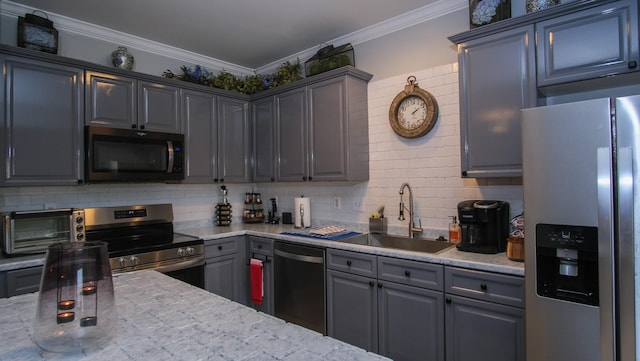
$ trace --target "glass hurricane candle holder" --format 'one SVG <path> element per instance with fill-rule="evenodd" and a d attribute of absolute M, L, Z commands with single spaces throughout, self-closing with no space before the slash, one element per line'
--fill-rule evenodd
<path fill-rule="evenodd" d="M 34 342 L 44 350 L 52 352 L 86 352 L 104 347 L 109 340 L 115 328 L 117 319 L 112 278 L 106 242 L 67 242 L 51 245 L 47 250 L 38 299 L 34 329 Z"/>

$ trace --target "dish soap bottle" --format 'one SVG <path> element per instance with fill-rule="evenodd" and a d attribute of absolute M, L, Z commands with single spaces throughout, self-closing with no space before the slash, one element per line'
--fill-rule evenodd
<path fill-rule="evenodd" d="M 460 228 L 456 216 L 450 216 L 451 219 L 452 217 L 452 221 L 449 225 L 449 241 L 454 244 L 459 244 L 461 240 L 460 237 Z"/>

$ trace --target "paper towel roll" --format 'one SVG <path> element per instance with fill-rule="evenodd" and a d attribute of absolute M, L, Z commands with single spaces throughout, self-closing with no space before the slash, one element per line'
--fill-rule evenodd
<path fill-rule="evenodd" d="M 310 198 L 296 197 L 294 200 L 295 225 L 296 228 L 306 228 L 311 227 L 311 219 Z"/>

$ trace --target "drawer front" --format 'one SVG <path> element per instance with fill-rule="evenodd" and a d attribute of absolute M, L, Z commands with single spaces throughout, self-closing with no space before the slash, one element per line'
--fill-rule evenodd
<path fill-rule="evenodd" d="M 249 238 L 249 249 L 251 253 L 255 253 L 272 256 L 273 254 L 273 243 L 274 243 L 273 239 L 259 237 L 251 236 Z"/>
<path fill-rule="evenodd" d="M 34 267 L 7 271 L 7 297 L 15 296 L 16 295 L 35 292 L 39 290 L 43 266 Z"/>
<path fill-rule="evenodd" d="M 440 265 L 431 264 L 414 261 L 383 257 L 378 257 L 378 279 L 383 280 L 440 291 L 444 290 L 444 267 Z"/>
<path fill-rule="evenodd" d="M 491 273 L 452 267 L 445 267 L 445 292 L 458 295 L 512 306 L 521 307 L 525 306 L 525 296 L 524 279 L 521 277 Z"/>
<path fill-rule="evenodd" d="M 377 268 L 376 257 L 375 255 L 363 254 L 355 252 L 346 251 L 331 249 L 327 249 L 327 268 L 369 277 L 377 277 Z"/>
<path fill-rule="evenodd" d="M 209 258 L 221 256 L 226 255 L 234 254 L 238 252 L 238 244 L 237 239 L 234 237 L 232 238 L 215 240 L 211 241 L 205 241 L 205 258 Z"/>

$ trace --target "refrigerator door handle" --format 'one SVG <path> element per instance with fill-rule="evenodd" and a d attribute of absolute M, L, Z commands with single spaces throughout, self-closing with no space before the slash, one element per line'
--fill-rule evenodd
<path fill-rule="evenodd" d="M 608 147 L 598 147 L 597 152 L 597 190 L 598 212 L 598 252 L 599 286 L 600 326 L 600 345 L 601 355 L 600 359 L 604 361 L 615 360 L 615 347 L 616 343 L 615 334 L 615 281 L 614 260 L 613 207 L 612 150 Z"/>
<path fill-rule="evenodd" d="M 635 287 L 634 216 L 634 192 L 633 149 L 629 147 L 619 147 L 617 154 L 617 190 L 616 241 L 614 245 L 617 277 L 616 292 L 616 310 L 615 327 L 619 345 L 617 360 L 635 360 Z"/>

